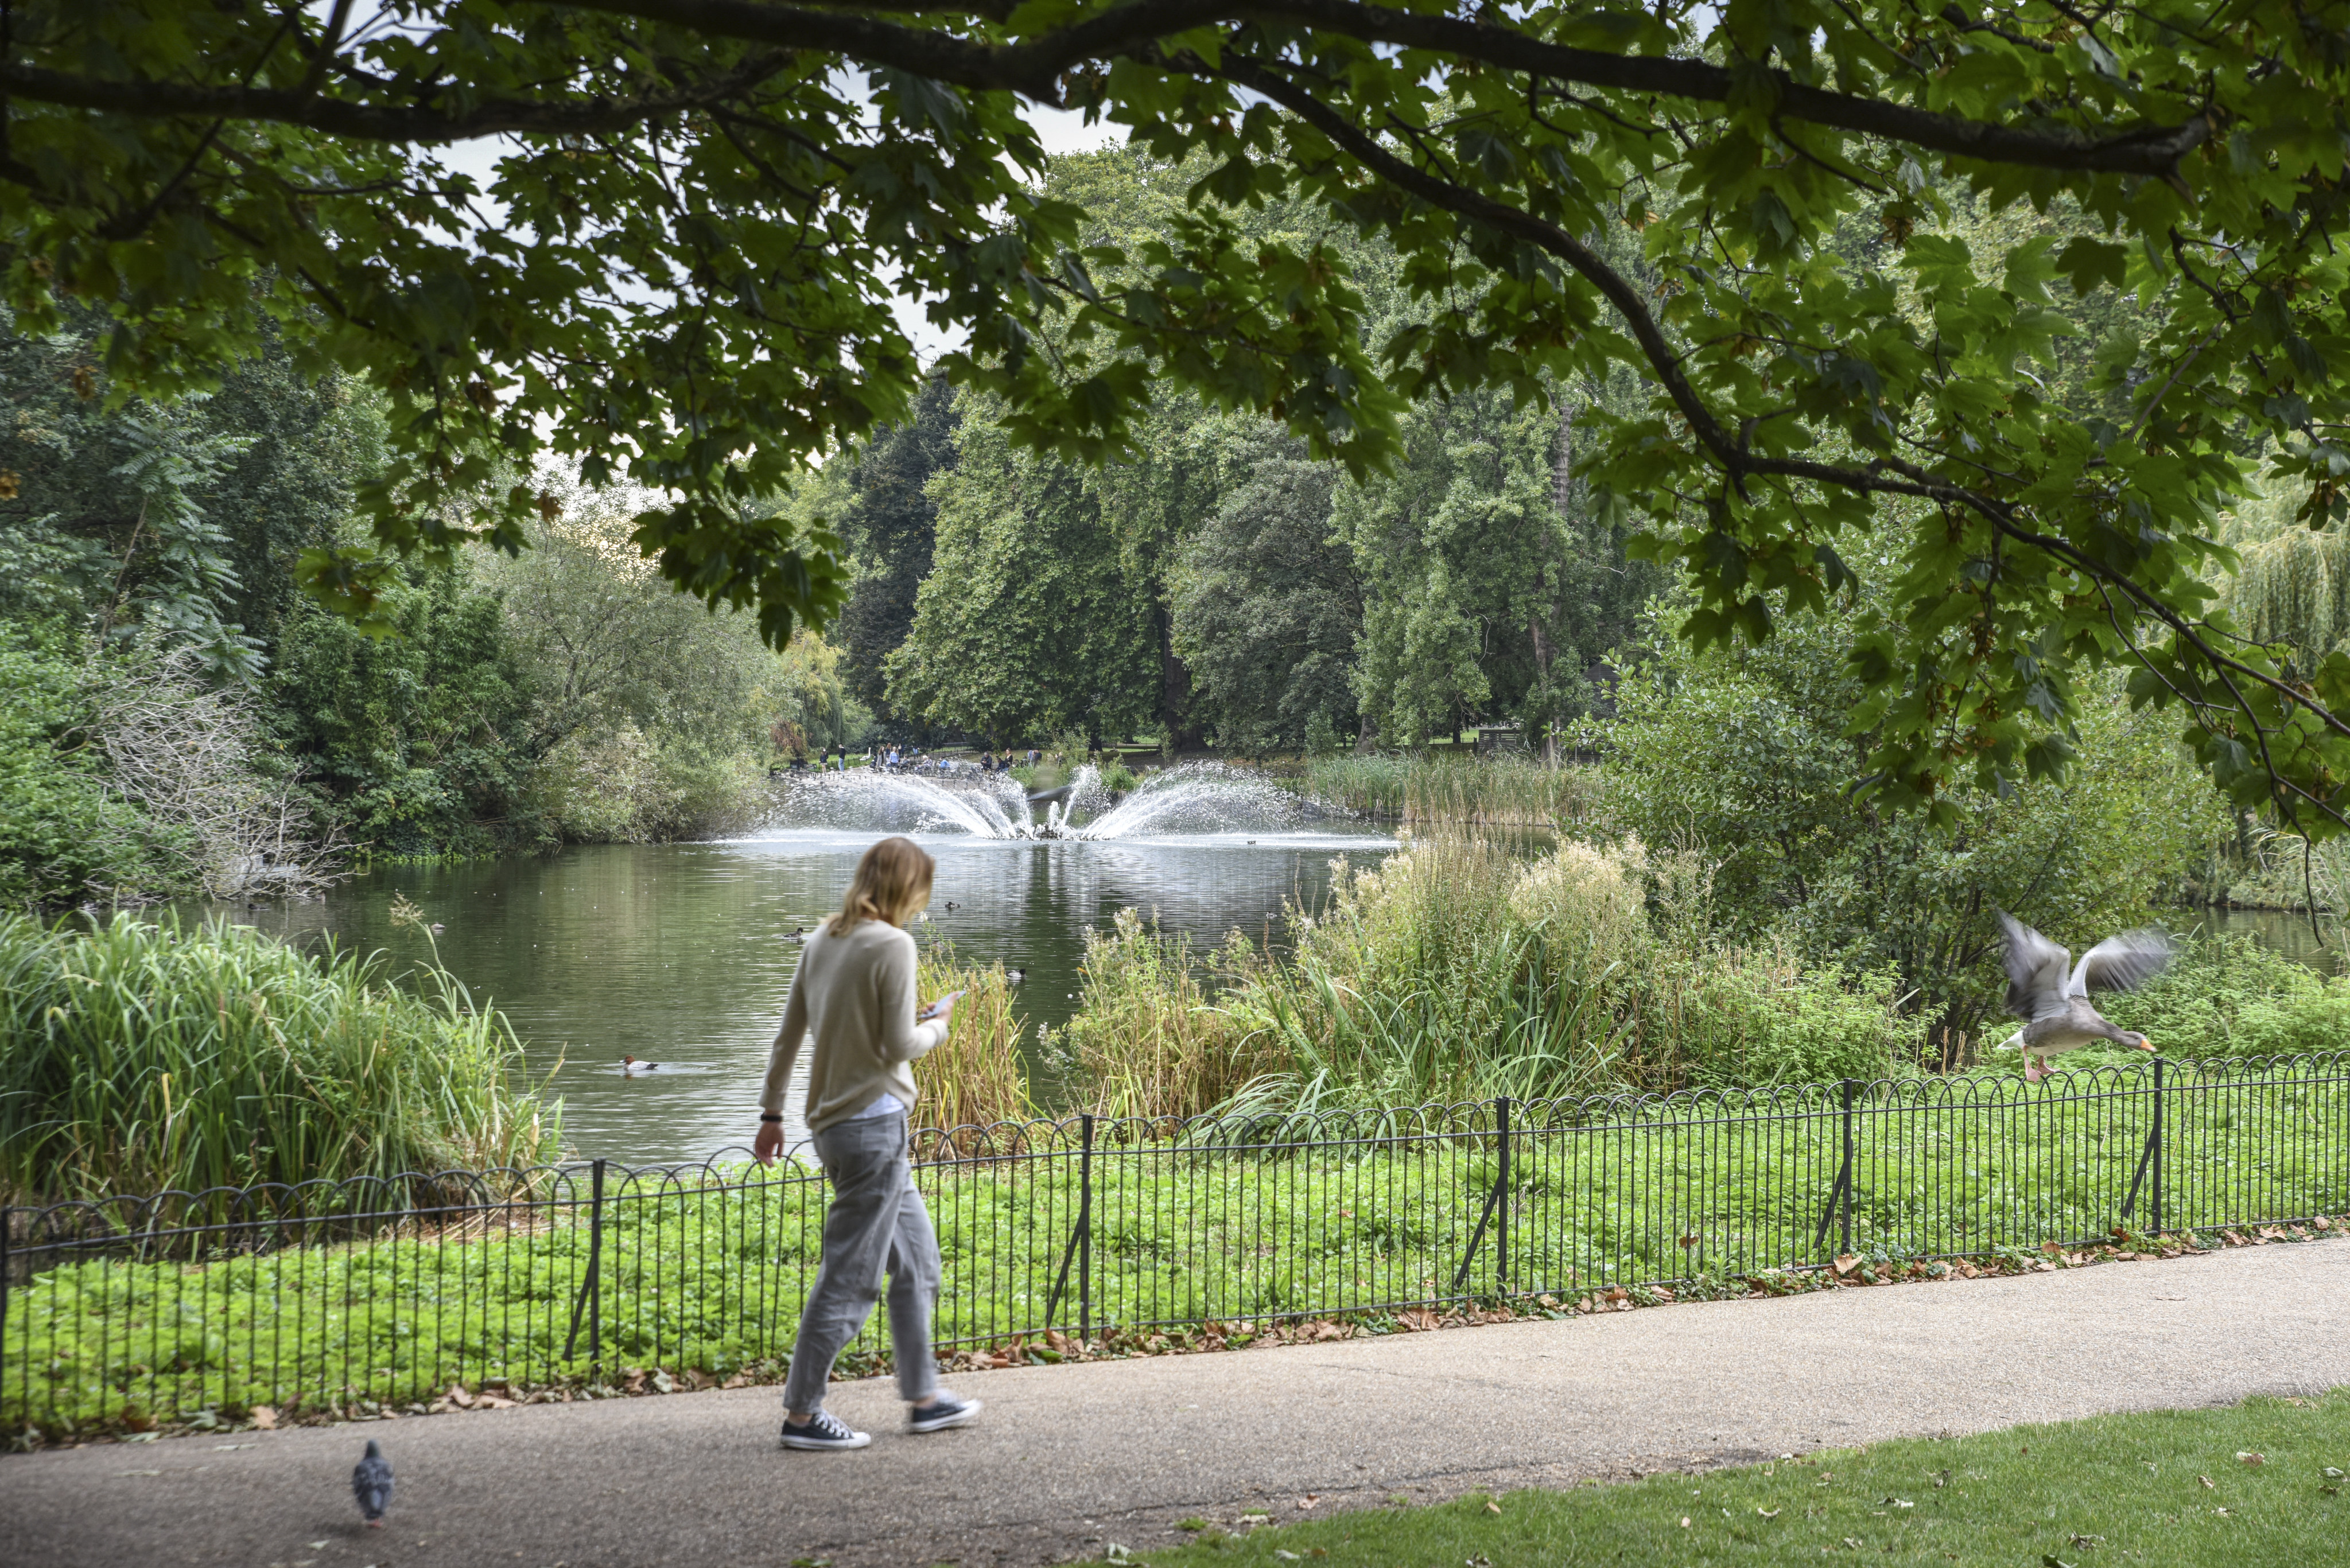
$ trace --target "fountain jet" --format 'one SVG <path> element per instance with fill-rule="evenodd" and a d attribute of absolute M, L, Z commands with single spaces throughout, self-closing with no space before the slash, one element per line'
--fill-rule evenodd
<path fill-rule="evenodd" d="M 1324 815 L 1311 804 L 1261 776 L 1220 763 L 1194 763 L 1153 774 L 1125 798 L 1114 802 L 1094 766 L 1081 766 L 1066 784 L 1028 794 L 1006 775 L 982 774 L 818 774 L 792 780 L 779 802 L 775 826 L 920 833 L 959 833 L 995 840 L 1106 839 L 1281 830 Z"/>

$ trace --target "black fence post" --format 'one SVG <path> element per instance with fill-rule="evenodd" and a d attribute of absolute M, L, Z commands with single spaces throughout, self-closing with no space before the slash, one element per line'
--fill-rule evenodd
<path fill-rule="evenodd" d="M 2150 1236 L 2159 1237 L 2163 1229 L 2163 1144 L 2165 1090 L 2165 1059 L 2158 1054 L 2153 1062 L 2154 1100 L 2150 1142 L 2152 1167 L 2149 1212 Z"/>
<path fill-rule="evenodd" d="M 0 1389 L 5 1389 L 6 1366 L 6 1345 L 5 1330 L 11 1272 L 10 1242 L 13 1220 L 13 1208 L 0 1204 Z M 27 1399 L 27 1415 L 31 1414 Z"/>
<path fill-rule="evenodd" d="M 1855 1151 L 1854 1106 L 1859 1082 L 1850 1078 L 1843 1079 L 1842 1139 L 1843 1198 L 1841 1218 L 1842 1253 L 1850 1254 L 1853 1247 L 1853 1194 L 1855 1183 Z"/>
<path fill-rule="evenodd" d="M 585 1280 L 577 1296 L 563 1358 L 568 1361 L 574 1354 L 584 1311 L 588 1325 L 590 1368 L 600 1366 L 600 1261 L 606 1161 L 600 1158 L 592 1163 L 590 1228 L 590 1246 Z"/>
<path fill-rule="evenodd" d="M 1080 1345 L 1089 1343 L 1091 1338 L 1090 1261 L 1091 1158 L 1094 1142 L 1095 1117 L 1090 1112 L 1081 1115 L 1080 1185 L 1080 1207 L 1078 1221 L 1078 1288 L 1080 1313 Z"/>
<path fill-rule="evenodd" d="M 1500 1147 L 1498 1180 L 1499 1204 L 1496 1219 L 1496 1293 L 1505 1296 L 1508 1293 L 1510 1220 L 1512 1186 L 1511 1170 L 1511 1100 L 1506 1095 L 1497 1098 L 1497 1127 Z"/>
<path fill-rule="evenodd" d="M 1488 1194 L 1451 1283 L 1454 1295 L 1463 1293 L 1474 1259 L 1490 1227 L 1496 1229 L 1497 1243 L 1496 1293 L 1506 1292 L 1507 1246 L 1507 1198 L 1510 1178 L 1509 1099 L 1505 1096 L 1495 1100 L 1497 1131 L 1500 1148 L 1496 1179 Z"/>

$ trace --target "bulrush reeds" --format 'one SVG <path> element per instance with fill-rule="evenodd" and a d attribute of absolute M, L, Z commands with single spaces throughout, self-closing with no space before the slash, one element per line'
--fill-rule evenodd
<path fill-rule="evenodd" d="M 559 1151 L 559 1106 L 517 1085 L 522 1050 L 502 1013 L 478 1006 L 445 971 L 429 970 L 421 998 L 390 983 L 377 961 L 330 951 L 316 958 L 244 928 L 146 923 L 122 914 L 92 931 L 0 916 L 0 1198 L 23 1201 L 538 1163 Z"/>
<path fill-rule="evenodd" d="M 1305 767 L 1303 784 L 1308 794 L 1322 802 L 1426 831 L 1441 826 L 1562 830 L 1585 823 L 1596 803 L 1601 781 L 1596 769 L 1575 765 L 1554 766 L 1526 755 L 1499 755 L 1365 753 L 1315 758 Z"/>
<path fill-rule="evenodd" d="M 925 999 L 961 990 L 947 1040 L 912 1067 L 921 1097 L 913 1119 L 920 1127 L 948 1129 L 975 1127 L 1022 1120 L 1035 1114 L 1019 1047 L 1024 1022 L 1014 1010 L 1013 989 L 1001 962 L 975 966 L 961 962 L 951 945 L 924 950 L 917 985 Z M 972 1138 L 954 1138 L 951 1153 L 969 1154 Z"/>

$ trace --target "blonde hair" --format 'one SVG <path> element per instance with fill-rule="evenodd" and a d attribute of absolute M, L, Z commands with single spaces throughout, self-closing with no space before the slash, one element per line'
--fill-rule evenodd
<path fill-rule="evenodd" d="M 899 926 L 920 909 L 930 898 L 935 868 L 935 859 L 908 837 L 893 836 L 874 844 L 861 857 L 839 912 L 828 919 L 827 929 L 831 935 L 842 936 L 862 920 L 874 919 Z"/>

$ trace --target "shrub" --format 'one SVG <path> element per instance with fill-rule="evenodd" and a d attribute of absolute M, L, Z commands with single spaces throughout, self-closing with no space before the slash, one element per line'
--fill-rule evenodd
<path fill-rule="evenodd" d="M 1209 998 L 1187 950 L 1126 912 L 1109 934 L 1090 937 L 1083 1007 L 1064 1033 L 1074 1065 L 1102 1109 L 1161 1115 L 1222 1108 L 1293 1114 L 1319 1107 L 1472 1098 L 1571 1096 L 1616 1091 L 1892 1076 L 1910 1071 L 1924 1031 L 1894 976 L 1804 965 L 1784 941 L 1734 950 L 1703 937 L 1704 868 L 1684 853 L 1653 857 L 1637 839 L 1612 846 L 1570 841 L 1531 859 L 1482 837 L 1447 833 L 1417 839 L 1374 871 L 1336 867 L 1329 901 L 1318 911 L 1291 910 L 1297 948 L 1288 958 L 1254 950 L 1237 934 L 1218 957 L 1222 993 Z"/>
<path fill-rule="evenodd" d="M 2322 976 L 2246 937 L 2208 937 L 2185 943 L 2170 968 L 2137 992 L 2098 996 L 2099 1010 L 2118 1025 L 2143 1033 L 2166 1053 L 2189 1058 L 2264 1056 L 2343 1049 L 2350 1044 L 2350 980 Z"/>

